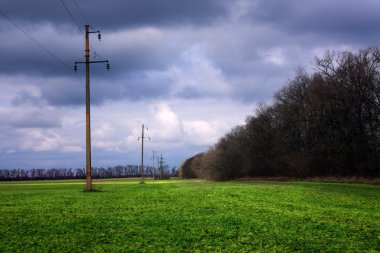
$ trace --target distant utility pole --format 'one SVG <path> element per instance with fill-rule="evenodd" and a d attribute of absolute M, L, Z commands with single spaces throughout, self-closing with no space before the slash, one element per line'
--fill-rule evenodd
<path fill-rule="evenodd" d="M 160 162 L 159 161 L 160 165 L 160 180 L 162 178 L 163 164 L 163 157 L 161 153 Z"/>
<path fill-rule="evenodd" d="M 144 134 L 144 124 L 142 124 L 142 133 L 141 137 L 138 137 L 138 141 L 139 140 L 141 139 L 142 143 L 141 154 L 141 179 L 140 183 L 143 184 L 144 182 L 144 157 L 143 159 L 144 155 L 144 138 L 148 138 L 150 141 L 150 137 L 145 137 Z M 148 130 L 148 128 L 145 129 Z"/>
<path fill-rule="evenodd" d="M 152 161 L 152 165 L 153 177 L 153 181 L 155 178 L 155 166 L 154 162 L 155 156 L 155 152 L 153 149 L 152 154 L 153 152 Z"/>
<path fill-rule="evenodd" d="M 85 64 L 86 68 L 86 191 L 92 191 L 91 167 L 91 144 L 90 111 L 90 63 L 106 63 L 107 70 L 111 69 L 110 68 L 108 60 L 100 61 L 89 61 L 90 56 L 89 43 L 89 33 L 97 33 L 100 41 L 101 37 L 100 31 L 89 31 L 89 25 L 85 25 L 85 62 L 75 62 L 74 69 L 77 72 L 77 64 Z"/>

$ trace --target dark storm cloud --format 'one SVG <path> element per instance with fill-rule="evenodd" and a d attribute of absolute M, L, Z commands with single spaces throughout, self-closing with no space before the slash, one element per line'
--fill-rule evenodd
<path fill-rule="evenodd" d="M 195 0 L 189 1 L 167 0 L 142 1 L 140 0 L 114 0 L 110 1 L 98 0 L 64 0 L 67 7 L 72 13 L 78 24 L 83 26 L 86 21 L 85 18 L 90 22 L 95 22 L 94 26 L 110 29 L 117 29 L 130 26 L 150 26 L 178 24 L 208 24 L 217 18 L 226 15 L 226 9 L 223 1 L 217 0 Z M 19 0 L 2 0 L 1 10 L 5 12 L 10 16 L 21 21 L 40 23 L 47 22 L 57 24 L 72 22 L 65 9 L 61 1 L 57 1 L 35 0 L 31 1 Z M 84 15 L 82 18 L 81 10 Z M 76 1 L 77 5 L 73 2 Z M 80 10 L 76 7 L 79 6 Z"/>
<path fill-rule="evenodd" d="M 216 18 L 226 15 L 226 10 L 223 4 L 223 1 L 217 0 L 195 0 L 189 1 L 167 0 L 146 1 L 136 0 L 132 0 L 126 1 L 122 0 L 118 0 L 107 8 L 84 8 L 84 11 L 89 13 L 90 20 L 97 20 L 98 25 L 103 24 L 102 27 L 107 26 L 107 29 L 112 29 L 125 26 L 151 26 L 187 24 L 192 24 L 197 25 L 208 24 L 215 21 Z"/>
<path fill-rule="evenodd" d="M 248 17 L 260 23 L 270 24 L 286 33 L 290 31 L 293 35 L 312 34 L 316 34 L 321 37 L 328 36 L 334 40 L 349 40 L 349 42 L 359 41 L 368 41 L 370 38 L 374 43 L 380 38 L 377 31 L 380 20 L 379 9 L 380 11 L 380 2 L 375 0 L 366 0 L 362 1 L 350 0 L 338 0 L 332 1 L 328 0 L 314 1 L 307 1 L 291 0 L 287 1 L 277 0 L 271 1 L 256 1 L 249 12 Z"/>
<path fill-rule="evenodd" d="M 0 55 L 2 56 L 2 60 L 0 63 L 0 73 L 9 75 L 13 75 L 22 74 L 32 76 L 45 76 L 68 75 L 73 74 L 73 68 L 74 64 L 68 60 L 64 60 L 65 65 L 61 64 L 60 62 L 53 58 L 48 55 L 44 55 L 44 52 L 37 48 L 32 48 L 23 54 L 24 49 L 17 52 L 18 53 L 13 52 L 7 48 L 2 47 L 0 50 Z M 24 43 L 27 45 L 29 43 Z"/>
<path fill-rule="evenodd" d="M 32 24 L 24 24 L 21 31 L 0 16 L 0 40 L 2 41 L 0 49 L 0 53 L 2 60 L 0 63 L 0 73 L 11 74 L 43 75 L 44 76 L 73 74 L 73 63 L 75 59 L 83 55 L 83 49 L 78 46 L 84 43 L 79 40 L 79 36 L 74 36 L 69 32 L 65 32 L 54 29 L 51 25 L 46 25 L 36 26 Z"/>
<path fill-rule="evenodd" d="M 45 22 L 58 24 L 65 22 L 62 20 L 66 20 L 67 13 L 64 12 L 63 5 L 58 1 L 50 1 L 38 0 L 34 1 L 16 0 L 2 0 L 1 5 L 1 11 L 11 18 L 17 22 L 38 23 L 45 23 Z"/>

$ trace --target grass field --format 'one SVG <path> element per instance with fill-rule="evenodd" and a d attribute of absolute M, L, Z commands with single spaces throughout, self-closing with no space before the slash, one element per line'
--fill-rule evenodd
<path fill-rule="evenodd" d="M 136 180 L 94 180 L 95 187 L 100 191 L 88 193 L 84 192 L 84 181 L 14 182 L 0 182 L 0 252 L 250 252 L 254 251 L 269 252 L 279 251 L 288 252 L 300 251 L 305 252 L 380 252 L 380 187 L 376 185 L 292 182 L 209 182 L 198 180 L 172 180 L 156 182 L 149 181 L 142 185 Z"/>

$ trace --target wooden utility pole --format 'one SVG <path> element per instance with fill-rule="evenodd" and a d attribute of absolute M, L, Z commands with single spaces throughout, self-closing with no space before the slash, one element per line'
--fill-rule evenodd
<path fill-rule="evenodd" d="M 142 143 L 141 150 L 141 179 L 140 183 L 143 184 L 144 182 L 144 138 L 148 138 L 150 141 L 150 137 L 145 137 L 144 134 L 144 124 L 142 124 L 142 133 L 141 137 L 138 138 L 139 141 L 141 138 Z M 148 131 L 148 128 L 147 129 Z"/>
<path fill-rule="evenodd" d="M 109 60 L 99 61 L 89 61 L 90 56 L 89 43 L 89 33 L 97 33 L 99 41 L 101 38 L 100 31 L 89 31 L 89 25 L 85 25 L 85 62 L 75 62 L 74 70 L 77 71 L 77 64 L 85 64 L 86 70 L 86 127 L 86 191 L 92 191 L 91 165 L 91 129 L 90 125 L 91 121 L 90 114 L 90 63 L 106 63 L 107 70 L 109 70 Z"/>

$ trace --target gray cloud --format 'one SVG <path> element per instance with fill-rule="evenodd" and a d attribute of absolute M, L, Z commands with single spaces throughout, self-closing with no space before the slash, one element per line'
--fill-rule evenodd
<path fill-rule="evenodd" d="M 61 127 L 61 123 L 60 120 L 57 115 L 51 114 L 53 113 L 49 113 L 38 111 L 30 111 L 21 115 L 17 115 L 13 117 L 10 121 L 10 125 L 13 127 L 18 128 L 54 128 Z"/>
<path fill-rule="evenodd" d="M 51 105 L 57 106 L 72 105 L 80 105 L 85 104 L 85 84 L 81 85 L 78 80 L 70 79 L 66 81 L 68 82 L 50 83 L 39 86 L 41 87 L 41 98 L 47 101 Z"/>
<path fill-rule="evenodd" d="M 44 103 L 41 99 L 41 97 L 33 95 L 28 92 L 24 90 L 22 91 L 20 91 L 16 97 L 12 99 L 12 105 L 17 107 L 18 106 L 26 105 L 29 106 L 35 107 L 39 107 L 44 105 Z"/>
<path fill-rule="evenodd" d="M 377 25 L 380 21 L 379 11 L 380 5 L 379 1 L 368 0 L 362 1 L 348 0 L 341 0 L 331 1 L 327 0 L 315 1 L 305 1 L 294 0 L 286 1 L 276 0 L 272 1 L 255 1 L 247 16 L 255 22 L 259 22 L 265 24 L 269 24 L 284 32 L 289 32 L 294 35 L 311 34 L 321 36 L 329 36 L 331 40 L 363 43 L 362 42 L 368 43 L 369 40 L 376 44 L 380 37 L 377 32 Z"/>
<path fill-rule="evenodd" d="M 155 98 L 155 99 L 164 98 L 168 98 L 170 93 L 171 85 L 170 80 L 165 76 L 156 76 L 152 77 L 146 73 L 137 73 L 126 78 L 126 83 L 124 84 L 124 88 L 123 96 L 124 96 L 132 100 L 146 99 L 150 99 Z"/>

